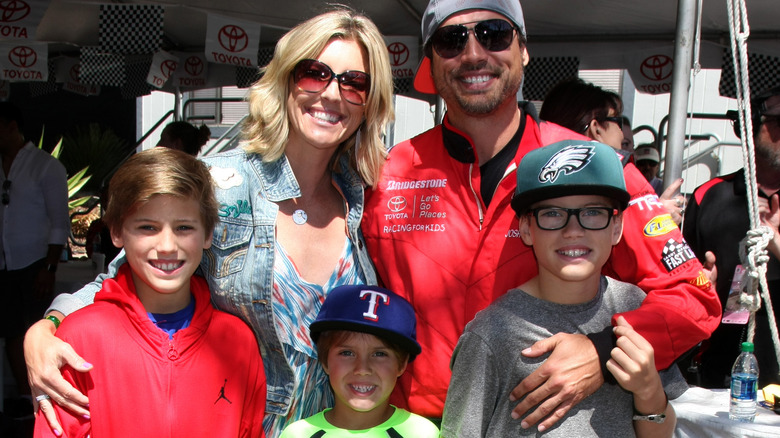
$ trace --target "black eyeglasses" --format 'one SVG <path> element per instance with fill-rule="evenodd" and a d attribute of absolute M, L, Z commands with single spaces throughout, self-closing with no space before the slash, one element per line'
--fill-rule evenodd
<path fill-rule="evenodd" d="M 612 116 L 614 117 L 604 117 L 598 120 L 602 121 L 600 122 L 606 121 L 610 121 L 615 123 L 619 126 L 622 131 L 623 127 L 623 118 L 621 117 L 616 117 Z"/>
<path fill-rule="evenodd" d="M 442 58 L 452 58 L 458 56 L 466 47 L 469 36 L 469 32 L 473 32 L 476 39 L 486 50 L 493 52 L 499 52 L 507 49 L 513 41 L 516 28 L 512 23 L 501 19 L 492 19 L 482 21 L 445 26 L 441 27 L 434 32 L 430 40 L 433 48 Z M 472 27 L 464 26 L 475 23 Z"/>
<path fill-rule="evenodd" d="M 341 96 L 349 103 L 357 105 L 364 105 L 366 101 L 367 96 L 370 85 L 370 75 L 364 72 L 351 70 L 336 75 L 329 66 L 319 61 L 310 59 L 304 59 L 295 66 L 293 73 L 293 78 L 296 85 L 300 90 L 310 93 L 319 93 L 326 89 L 334 78 L 337 80 Z"/>
<path fill-rule="evenodd" d="M 609 225 L 611 217 L 615 216 L 620 212 L 616 209 L 608 207 L 588 207 L 572 209 L 553 207 L 547 208 L 539 208 L 531 210 L 528 214 L 534 216 L 538 227 L 543 230 L 556 230 L 563 229 L 568 223 L 571 216 L 576 216 L 579 224 L 583 229 L 592 230 L 600 230 L 604 229 Z"/>
<path fill-rule="evenodd" d="M 7 179 L 3 181 L 2 188 L 3 191 L 2 196 L 2 204 L 7 206 L 10 202 L 10 197 L 9 193 L 11 185 L 11 181 Z"/>

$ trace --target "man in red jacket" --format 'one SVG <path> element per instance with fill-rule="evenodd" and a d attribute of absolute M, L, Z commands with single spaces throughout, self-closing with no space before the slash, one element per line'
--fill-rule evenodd
<path fill-rule="evenodd" d="M 509 205 L 516 186 L 515 168 L 526 152 L 558 140 L 584 138 L 558 125 L 539 121 L 532 106 L 515 100 L 528 59 L 522 10 L 518 1 L 494 0 L 431 0 L 423 18 L 422 29 L 426 56 L 415 77 L 415 88 L 420 92 L 440 94 L 449 108 L 443 124 L 392 148 L 378 187 L 368 197 L 362 228 L 382 282 L 412 302 L 418 317 L 418 337 L 424 351 L 401 378 L 391 402 L 431 418 L 441 417 L 450 376 L 449 361 L 460 334 L 474 315 L 502 294 L 536 275 L 537 269 L 532 250 L 521 243 L 517 219 Z M 621 315 L 655 347 L 657 367 L 661 370 L 716 329 L 720 315 L 720 304 L 702 268 L 648 183 L 632 164 L 625 165 L 626 186 L 632 198 L 625 215 L 624 238 L 605 267 L 604 274 L 638 285 L 649 294 L 641 308 Z M 511 398 L 521 400 L 512 415 L 517 419 L 539 404 L 524 420 L 526 428 L 540 422 L 546 429 L 604 382 L 604 367 L 614 342 L 610 329 L 592 335 L 556 334 L 529 347 L 526 356 L 550 355 L 542 366 L 514 389 Z"/>

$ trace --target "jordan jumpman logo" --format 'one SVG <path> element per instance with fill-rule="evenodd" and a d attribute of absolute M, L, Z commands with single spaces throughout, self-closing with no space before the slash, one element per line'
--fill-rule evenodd
<path fill-rule="evenodd" d="M 227 379 L 225 379 L 224 383 L 221 389 L 218 397 L 214 404 L 216 404 L 220 399 L 224 399 L 225 400 L 230 404 L 232 404 L 232 403 L 225 395 L 225 388 L 227 381 Z"/>

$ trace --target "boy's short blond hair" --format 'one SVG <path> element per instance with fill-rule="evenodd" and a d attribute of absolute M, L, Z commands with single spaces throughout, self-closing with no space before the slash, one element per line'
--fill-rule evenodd
<path fill-rule="evenodd" d="M 120 231 L 125 219 L 143 203 L 147 202 L 156 195 L 168 195 L 197 200 L 200 205 L 201 220 L 207 233 L 212 231 L 218 220 L 218 204 L 215 196 L 213 184 L 208 168 L 203 162 L 181 151 L 161 147 L 157 147 L 133 155 L 119 168 L 110 181 L 108 192 L 108 200 L 103 219 L 105 223 L 112 232 Z"/>

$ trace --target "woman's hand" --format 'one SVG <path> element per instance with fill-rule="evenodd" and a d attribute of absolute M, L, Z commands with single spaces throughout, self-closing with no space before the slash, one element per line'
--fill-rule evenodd
<path fill-rule="evenodd" d="M 44 319 L 32 325 L 25 335 L 24 344 L 24 350 L 29 382 L 34 400 L 36 414 L 39 406 L 51 428 L 58 435 L 62 430 L 51 403 L 55 403 L 79 416 L 89 418 L 88 406 L 89 402 L 88 398 L 63 378 L 60 369 L 67 364 L 75 370 L 86 372 L 93 367 L 83 359 L 67 344 L 54 335 L 56 329 L 52 321 Z M 58 312 L 51 313 L 61 319 L 65 317 Z M 38 397 L 44 395 L 48 395 L 50 399 Z"/>

